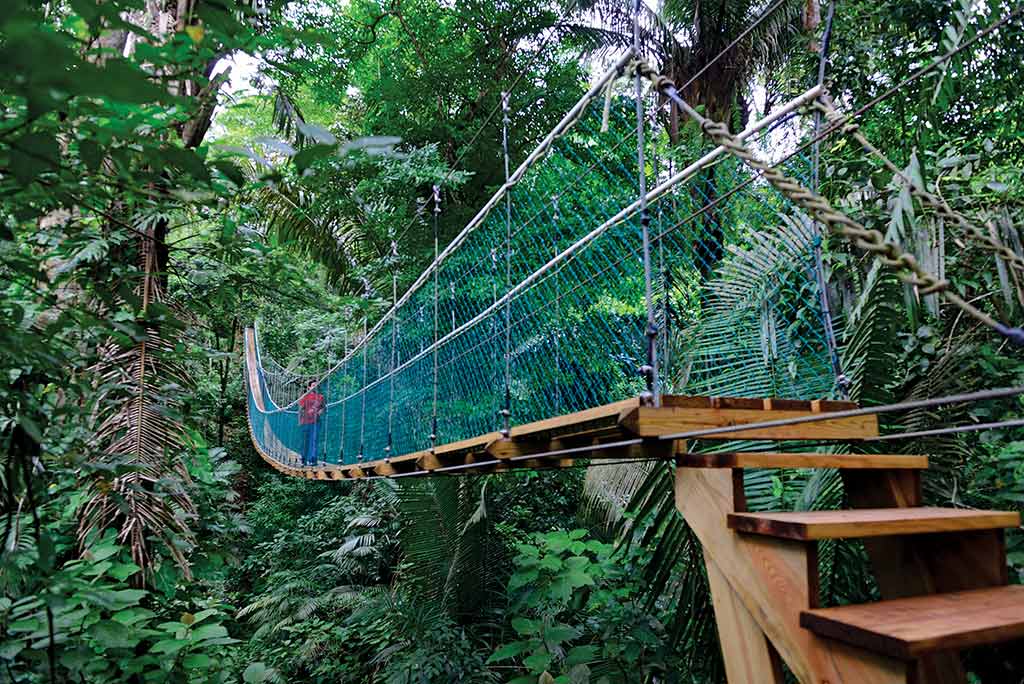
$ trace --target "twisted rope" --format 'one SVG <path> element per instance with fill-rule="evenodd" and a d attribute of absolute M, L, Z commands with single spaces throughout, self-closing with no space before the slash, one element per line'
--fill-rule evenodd
<path fill-rule="evenodd" d="M 955 210 L 942 198 L 930 192 L 911 179 L 861 133 L 858 125 L 836 110 L 834 104 L 826 93 L 812 105 L 824 114 L 830 123 L 852 138 L 866 151 L 875 157 L 907 186 L 912 195 L 935 210 L 941 217 L 955 224 L 969 236 L 978 242 L 982 248 L 994 254 L 1016 270 L 1024 274 L 1024 258 L 999 240 L 982 230 L 970 221 L 961 213 Z"/>
<path fill-rule="evenodd" d="M 779 192 L 813 218 L 897 272 L 898 277 L 904 282 L 916 286 L 922 294 L 938 293 L 971 317 L 995 330 L 1017 345 L 1024 346 L 1024 329 L 1007 326 L 997 321 L 956 294 L 947 280 L 938 278 L 919 263 L 914 255 L 904 250 L 896 242 L 888 241 L 880 231 L 867 228 L 860 223 L 834 208 L 826 198 L 812 191 L 777 168 L 757 158 L 747 146 L 730 132 L 725 124 L 707 119 L 691 107 L 679 94 L 672 80 L 656 71 L 642 59 L 634 59 L 631 66 L 639 74 L 650 81 L 653 87 L 670 99 L 701 127 L 702 132 L 731 154 L 759 173 Z"/>

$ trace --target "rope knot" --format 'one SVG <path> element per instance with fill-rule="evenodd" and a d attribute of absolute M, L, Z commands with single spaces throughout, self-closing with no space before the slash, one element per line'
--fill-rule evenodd
<path fill-rule="evenodd" d="M 927 284 L 919 289 L 920 294 L 927 295 L 944 291 L 948 289 L 950 285 L 949 281 L 945 279 L 935 279 L 929 284 Z"/>
<path fill-rule="evenodd" d="M 823 112 L 830 125 L 839 129 L 842 133 L 850 135 L 857 133 L 860 128 L 859 124 L 842 114 L 832 106 L 830 102 L 824 102 L 818 100 L 813 104 L 818 110 Z"/>
<path fill-rule="evenodd" d="M 631 62 L 630 69 L 636 74 L 650 81 L 654 89 L 660 92 L 669 87 L 675 87 L 674 82 L 668 77 L 657 72 L 651 65 L 641 58 L 637 57 Z"/>

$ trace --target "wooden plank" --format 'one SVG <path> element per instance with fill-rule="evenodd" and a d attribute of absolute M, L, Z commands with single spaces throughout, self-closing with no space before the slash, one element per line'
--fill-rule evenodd
<path fill-rule="evenodd" d="M 624 415 L 621 421 L 623 427 L 634 434 L 643 437 L 654 437 L 712 428 L 737 426 L 743 424 L 802 417 L 812 415 L 810 411 L 733 409 L 723 408 L 695 409 L 664 406 L 656 408 L 640 406 Z M 756 428 L 700 437 L 703 439 L 799 439 L 803 440 L 838 439 L 860 439 L 878 435 L 877 416 L 870 415 L 848 418 L 831 419 L 786 426 Z"/>
<path fill-rule="evenodd" d="M 791 410 L 806 411 L 810 411 L 814 412 L 812 402 L 788 399 L 772 398 L 767 398 L 763 400 L 763 410 L 770 411 Z"/>
<path fill-rule="evenodd" d="M 801 625 L 815 633 L 884 655 L 907 660 L 932 652 L 954 650 L 1024 638 L 1024 585 L 998 587 L 807 611 L 801 613 Z"/>
<path fill-rule="evenodd" d="M 1020 516 L 1017 512 L 983 511 L 923 507 L 913 508 L 859 509 L 854 510 L 752 513 L 733 513 L 728 516 L 728 527 L 741 532 L 805 541 L 812 540 L 918 534 L 1017 527 L 1020 523 Z"/>
<path fill-rule="evenodd" d="M 571 452 L 571 457 L 575 459 L 661 458 L 666 459 L 673 457 L 673 443 L 669 441 L 656 441 L 650 444 L 633 444 L 618 446 L 607 446 L 621 440 L 612 438 L 598 439 L 591 437 L 584 438 L 577 436 L 571 439 L 565 437 L 553 440 L 499 439 L 488 445 L 486 451 L 492 458 L 505 459 L 534 455 L 541 459 L 548 458 L 547 454 L 569 448 L 585 449 L 581 451 Z M 554 454 L 550 458 L 570 455 Z"/>
<path fill-rule="evenodd" d="M 668 395 L 667 395 L 662 395 L 661 400 L 662 406 L 669 406 L 683 408 L 711 408 L 711 398 L 707 396 Z"/>
<path fill-rule="evenodd" d="M 705 560 L 720 645 L 723 655 L 728 684 L 784 684 L 785 680 L 778 656 L 743 602 L 732 589 L 722 572 L 711 557 L 705 554 Z"/>
<path fill-rule="evenodd" d="M 848 647 L 840 643 L 820 638 L 799 626 L 799 614 L 810 607 L 814 571 L 808 544 L 764 537 L 738 535 L 727 529 L 724 523 L 727 514 L 734 509 L 732 470 L 678 468 L 676 472 L 676 505 L 702 544 L 706 555 L 710 557 L 781 657 L 800 682 L 819 684 L 907 684 L 906 665 L 899 661 Z"/>
<path fill-rule="evenodd" d="M 711 397 L 711 408 L 720 409 L 732 409 L 755 410 L 761 411 L 768 410 L 767 402 L 774 401 L 762 398 L 730 397 Z M 809 410 L 810 405 L 807 401 L 789 400 L 792 408 L 803 410 Z"/>
<path fill-rule="evenodd" d="M 929 466 L 927 456 L 910 455 L 795 453 L 764 453 L 742 452 L 743 453 L 688 454 L 677 459 L 677 465 L 685 467 L 721 468 L 838 468 L 861 469 L 925 469 Z"/>
<path fill-rule="evenodd" d="M 552 418 L 511 427 L 509 434 L 511 438 L 520 438 L 538 434 L 572 428 L 581 424 L 604 420 L 612 420 L 618 423 L 618 416 L 624 412 L 639 406 L 639 399 L 635 398 L 625 400 L 581 411 Z"/>
<path fill-rule="evenodd" d="M 500 432 L 491 432 L 482 435 L 437 446 L 433 451 L 434 455 L 439 456 L 443 456 L 449 454 L 477 450 L 483 451 L 488 444 L 501 437 Z"/>
<path fill-rule="evenodd" d="M 661 400 L 662 406 L 690 408 L 723 408 L 727 407 L 738 408 L 753 408 L 767 410 L 813 410 L 814 405 L 821 411 L 832 411 L 856 409 L 859 404 L 848 401 L 820 400 L 811 401 L 779 398 L 727 397 L 694 396 L 686 395 L 662 395 Z"/>

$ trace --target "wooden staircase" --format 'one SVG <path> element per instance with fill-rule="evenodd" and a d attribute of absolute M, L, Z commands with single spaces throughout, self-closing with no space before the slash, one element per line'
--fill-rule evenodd
<path fill-rule="evenodd" d="M 784 684 L 783 661 L 802 684 L 966 684 L 959 650 L 1024 637 L 1024 586 L 1008 586 L 1003 529 L 1020 525 L 1019 513 L 921 507 L 920 473 L 928 466 L 926 456 L 789 453 L 684 454 L 683 444 L 677 446 L 676 504 L 702 543 L 729 684 Z M 782 512 L 748 512 L 743 489 L 744 468 L 840 468 L 852 510 L 838 511 Z M 862 538 L 884 600 L 870 604 L 821 608 L 818 593 L 818 540 Z"/>

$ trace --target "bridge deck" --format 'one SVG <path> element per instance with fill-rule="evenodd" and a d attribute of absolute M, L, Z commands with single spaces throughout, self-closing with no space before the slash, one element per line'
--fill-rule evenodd
<path fill-rule="evenodd" d="M 683 396 L 665 395 L 660 407 L 643 406 L 637 397 L 570 414 L 513 427 L 506 439 L 498 431 L 438 446 L 434 449 L 354 464 L 324 464 L 304 468 L 295 463 L 282 463 L 261 451 L 261 455 L 276 469 L 289 475 L 314 479 L 356 479 L 373 476 L 399 477 L 461 471 L 492 472 L 520 468 L 540 469 L 565 467 L 573 464 L 575 459 L 672 458 L 678 446 L 676 441 L 659 437 L 695 430 L 751 424 L 846 410 L 857 407 L 851 402 Z M 707 439 L 744 439 L 855 440 L 878 435 L 877 417 L 873 416 L 843 417 L 787 426 L 759 427 L 703 437 Z"/>

